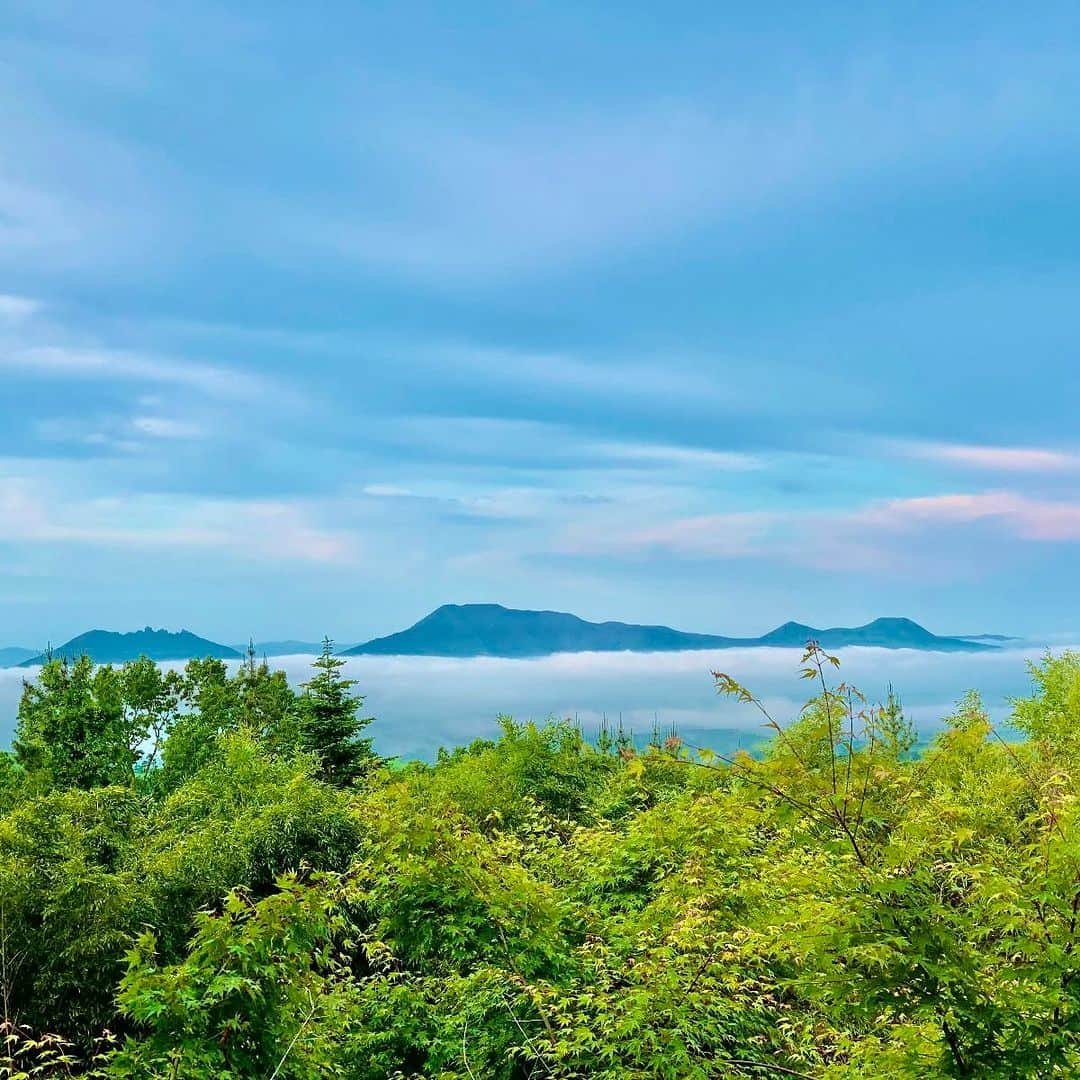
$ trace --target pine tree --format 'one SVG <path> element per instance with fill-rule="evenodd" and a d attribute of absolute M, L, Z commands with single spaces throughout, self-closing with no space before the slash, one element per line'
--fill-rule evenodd
<path fill-rule="evenodd" d="M 299 740 L 301 748 L 315 754 L 319 760 L 321 778 L 327 782 L 343 787 L 351 786 L 378 762 L 370 738 L 359 738 L 360 732 L 370 724 L 372 718 L 361 718 L 358 714 L 364 699 L 350 692 L 356 681 L 343 677 L 340 670 L 346 662 L 333 654 L 333 642 L 328 637 L 323 640 L 323 652 L 312 664 L 318 673 L 303 686 L 304 692 L 299 699 Z"/>

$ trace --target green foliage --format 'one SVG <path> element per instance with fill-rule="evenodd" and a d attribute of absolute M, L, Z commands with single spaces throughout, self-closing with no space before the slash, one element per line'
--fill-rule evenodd
<path fill-rule="evenodd" d="M 331 936 L 345 924 L 335 910 L 332 890 L 321 890 L 288 878 L 279 881 L 279 890 L 256 905 L 242 889 L 228 893 L 219 914 L 199 913 L 188 954 L 177 964 L 160 963 L 153 933 L 142 933 L 131 952 L 119 996 L 120 1009 L 146 1032 L 140 1038 L 129 1038 L 111 1063 L 111 1075 L 127 1077 L 168 1077 L 213 1080 L 248 1077 L 327 1075 L 326 1045 L 314 1021 L 326 1007 L 334 964 L 328 946 Z"/>
<path fill-rule="evenodd" d="M 306 756 L 284 758 L 269 754 L 248 730 L 219 737 L 213 757 L 195 775 L 152 807 L 146 836 L 137 853 L 140 876 L 155 902 L 157 936 L 171 956 L 184 945 L 193 912 L 218 902 L 232 886 L 242 885 L 258 896 L 266 893 L 280 874 L 306 866 L 321 869 L 338 869 L 346 866 L 358 842 L 359 824 L 347 797 L 314 778 L 314 761 Z"/>
<path fill-rule="evenodd" d="M 578 728 L 568 721 L 552 722 L 540 728 L 534 723 L 518 724 L 510 716 L 499 716 L 502 738 L 497 742 L 481 740 L 451 753 L 440 751 L 437 767 L 414 771 L 416 788 L 450 800 L 481 828 L 513 829 L 532 820 L 538 810 L 568 824 L 586 819 L 607 780 L 616 770 L 614 757 L 591 748 Z"/>
<path fill-rule="evenodd" d="M 8 1020 L 0 1021 L 0 1080 L 50 1080 L 77 1075 L 88 1080 L 105 1080 L 104 1068 L 112 1056 L 114 1041 L 110 1034 L 103 1035 L 89 1055 L 82 1055 L 70 1041 L 60 1036 L 48 1033 L 38 1035 L 27 1026 Z"/>
<path fill-rule="evenodd" d="M 118 670 L 109 665 L 96 668 L 87 657 L 74 661 L 50 659 L 43 667 L 36 682 L 24 684 L 14 745 L 16 761 L 29 772 L 42 774 L 52 786 L 88 789 L 103 785 L 133 783 L 137 769 L 152 766 L 177 705 L 178 679 L 175 673 L 163 673 L 155 664 L 145 659 L 128 664 Z M 148 756 L 143 752 L 148 740 L 151 745 Z"/>
<path fill-rule="evenodd" d="M 29 794 L 31 785 L 25 770 L 17 761 L 13 753 L 6 752 L 0 752 L 0 814 L 8 813 L 12 809 Z"/>
<path fill-rule="evenodd" d="M 284 753 L 297 749 L 297 696 L 289 685 L 284 672 L 270 670 L 266 662 L 256 663 L 254 649 L 249 649 L 247 659 L 231 677 L 225 662 L 212 658 L 191 660 L 186 667 L 178 689 L 183 710 L 170 726 L 162 755 L 164 767 L 154 781 L 161 789 L 171 789 L 197 773 L 212 758 L 221 736 L 246 730 L 271 752 Z"/>
<path fill-rule="evenodd" d="M 8 1012 L 38 1031 L 58 1031 L 71 1038 L 88 1040 L 107 1023 L 127 941 L 149 912 L 141 900 L 136 872 L 126 863 L 126 853 L 141 830 L 142 808 L 139 800 L 127 786 L 59 791 L 27 801 L 0 821 L 0 914 Z"/>
<path fill-rule="evenodd" d="M 995 732 L 977 695 L 965 697 L 923 754 L 895 695 L 875 706 L 832 676 L 834 660 L 811 644 L 802 661 L 814 695 L 798 717 L 783 725 L 737 680 L 717 672 L 717 689 L 758 710 L 773 738 L 761 755 L 726 757 L 672 738 L 641 753 L 609 733 L 592 746 L 571 723 L 518 724 L 504 717 L 500 736 L 394 771 L 379 769 L 358 719 L 359 704 L 328 647 L 301 695 L 253 658 L 234 675 L 217 661 L 194 662 L 172 681 L 142 665 L 118 670 L 59 665 L 24 699 L 17 755 L 0 760 L 0 984 L 9 1050 L 0 1075 L 62 1076 L 67 1068 L 105 1070 L 112 1078 L 430 1080 L 817 1078 L 1068 1077 L 1080 1072 L 1080 656 L 1048 657 L 1033 669 L 1034 694 L 1015 704 L 1014 722 L 1027 740 L 1009 744 Z M 83 755 L 67 766 L 44 738 L 54 732 Z"/>
<path fill-rule="evenodd" d="M 59 1031 L 85 1048 L 104 1027 L 117 1024 L 115 993 L 132 939 L 145 925 L 155 926 L 166 957 L 183 954 L 197 910 L 218 905 L 230 889 L 240 884 L 256 895 L 269 891 L 278 875 L 304 867 L 345 867 L 359 837 L 355 812 L 346 798 L 314 777 L 318 763 L 281 737 L 296 698 L 283 678 L 254 663 L 232 677 L 218 661 L 193 661 L 182 677 L 142 660 L 117 669 L 53 661 L 43 670 L 42 681 L 24 692 L 16 756 L 0 760 L 0 915 L 5 1015 L 29 1024 L 32 1031 Z M 171 733 L 179 727 L 186 735 L 199 728 L 205 740 L 194 754 L 182 742 L 174 751 Z M 164 745 L 179 757 L 159 768 L 160 746 Z M 93 731 L 94 717 L 104 725 L 104 732 Z"/>

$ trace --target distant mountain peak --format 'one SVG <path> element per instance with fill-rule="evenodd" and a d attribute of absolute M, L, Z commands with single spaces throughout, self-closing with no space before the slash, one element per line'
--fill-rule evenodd
<path fill-rule="evenodd" d="M 923 632 L 930 633 L 925 628 L 910 618 L 893 616 L 889 617 L 877 617 L 865 626 L 873 627 L 888 628 L 886 627 L 913 629 Z"/>
<path fill-rule="evenodd" d="M 226 659 L 238 659 L 241 654 L 230 647 L 200 637 L 187 630 L 175 632 L 146 626 L 143 630 L 119 632 L 96 629 L 81 634 L 60 646 L 49 650 L 54 658 L 77 659 L 85 654 L 97 663 L 123 663 L 144 656 L 156 661 L 175 661 L 203 657 Z M 37 666 L 45 661 L 47 654 L 43 653 L 22 662 L 21 667 Z"/>

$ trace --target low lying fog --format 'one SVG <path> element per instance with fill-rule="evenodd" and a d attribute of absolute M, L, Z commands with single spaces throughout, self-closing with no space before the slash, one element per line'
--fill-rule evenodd
<path fill-rule="evenodd" d="M 366 696 L 366 714 L 377 718 L 371 729 L 381 753 L 429 757 L 439 745 L 454 745 L 497 732 L 496 715 L 506 712 L 520 719 L 575 715 L 589 728 L 604 714 L 643 735 L 651 731 L 654 713 L 665 728 L 673 722 L 689 738 L 707 728 L 717 733 L 712 744 L 721 749 L 740 744 L 751 746 L 761 737 L 760 718 L 752 708 L 715 696 L 710 668 L 724 669 L 756 692 L 780 721 L 793 717 L 811 690 L 798 676 L 799 653 L 791 649 L 757 649 L 667 653 L 599 653 L 565 654 L 534 660 L 362 657 L 350 658 L 346 670 Z M 1029 692 L 1028 661 L 1040 658 L 1043 649 L 1011 648 L 988 653 L 948 654 L 869 648 L 842 649 L 839 677 L 860 687 L 868 696 L 878 697 L 891 681 L 923 736 L 936 730 L 957 699 L 969 689 L 979 689 L 996 723 L 1008 721 L 1008 698 Z M 10 742 L 23 677 L 34 671 L 0 669 L 0 746 Z M 309 657 L 281 657 L 270 661 L 298 683 L 311 671 Z"/>

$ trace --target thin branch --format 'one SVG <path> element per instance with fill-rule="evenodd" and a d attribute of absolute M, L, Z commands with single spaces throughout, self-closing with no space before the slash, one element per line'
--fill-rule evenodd
<path fill-rule="evenodd" d="M 989 731 L 1000 743 L 1031 787 L 1033 794 L 1037 793 L 1039 785 L 1022 762 L 1010 744 L 1006 742 L 994 727 L 990 726 Z M 1067 841 L 1067 837 L 1056 814 L 1051 809 L 1050 818 L 1051 826 L 1057 831 L 1063 841 Z"/>
<path fill-rule="evenodd" d="M 462 1038 L 462 1059 L 467 1072 L 471 1080 L 476 1080 L 475 1075 L 472 1070 L 468 1060 L 467 1051 L 467 1039 L 468 1017 L 467 1012 L 464 1016 L 464 1020 Z"/>
<path fill-rule="evenodd" d="M 817 642 L 812 641 L 807 644 L 807 650 L 816 666 L 823 691 L 829 736 L 832 790 L 835 801 L 837 790 L 837 784 L 834 727 L 830 699 L 831 695 L 824 676 L 823 665 L 821 659 L 821 650 Z"/>
<path fill-rule="evenodd" d="M 298 1039 L 305 1029 L 315 1014 L 316 1010 L 316 1006 L 311 996 L 310 990 L 307 990 L 310 1007 L 310 1011 L 297 1030 L 270 1077 L 269 1080 L 276 1080 L 281 1069 Z"/>
<path fill-rule="evenodd" d="M 779 1065 L 742 1059 L 726 1058 L 715 1058 L 719 1063 L 743 1068 L 750 1068 L 779 1073 L 788 1076 L 800 1078 L 800 1080 L 816 1080 L 816 1078 L 804 1073 Z"/>
<path fill-rule="evenodd" d="M 764 726 L 774 731 L 777 735 L 788 747 L 808 776 L 812 771 L 810 765 L 804 758 L 796 745 L 787 733 L 768 711 L 760 699 L 719 671 L 712 671 L 711 673 L 715 681 L 723 684 L 718 689 L 718 693 L 730 694 L 738 694 L 741 700 L 754 706 L 765 718 Z M 731 681 L 728 686 L 725 680 Z"/>
<path fill-rule="evenodd" d="M 529 1034 L 524 1028 L 520 1020 L 517 1016 L 508 1000 L 504 997 L 502 1000 L 511 1018 L 519 1030 L 527 1045 L 534 1055 L 539 1059 L 539 1063 L 547 1070 L 549 1075 L 553 1074 L 552 1066 L 544 1059 L 542 1049 L 537 1046 Z"/>
<path fill-rule="evenodd" d="M 847 691 L 847 703 L 849 724 L 848 729 L 847 756 L 844 792 L 843 813 L 846 821 L 851 785 L 851 774 L 854 749 L 854 714 L 852 694 L 850 686 Z"/>
<path fill-rule="evenodd" d="M 873 754 L 875 738 L 875 729 L 871 725 L 867 758 L 859 804 L 856 816 L 855 827 L 856 834 L 859 830 L 862 823 L 865 804 L 870 774 L 870 768 L 873 758 Z"/>
<path fill-rule="evenodd" d="M 810 804 L 795 798 L 773 784 L 757 777 L 738 760 L 729 756 L 710 751 L 718 761 L 722 761 L 746 781 L 763 790 L 767 791 L 788 804 L 828 823 L 835 823 L 835 817 Z M 667 760 L 673 763 L 704 768 L 710 771 L 718 771 L 712 766 L 704 762 L 672 757 Z M 688 748 L 699 751 L 703 748 L 687 743 Z"/>

